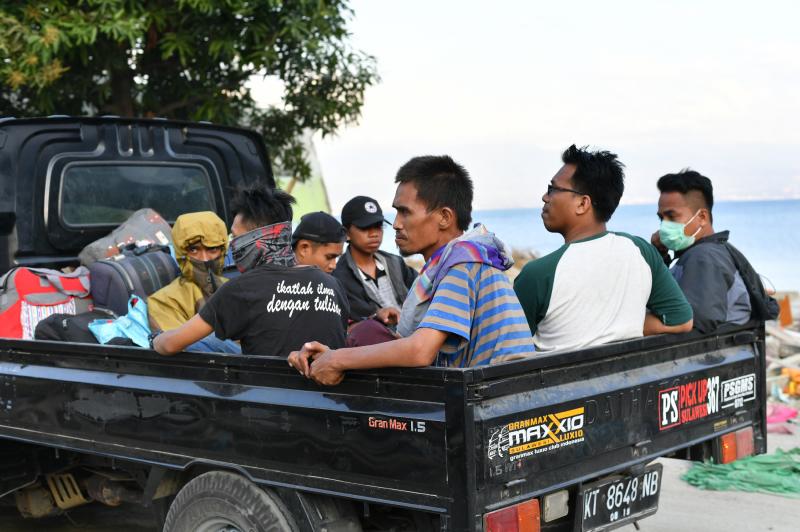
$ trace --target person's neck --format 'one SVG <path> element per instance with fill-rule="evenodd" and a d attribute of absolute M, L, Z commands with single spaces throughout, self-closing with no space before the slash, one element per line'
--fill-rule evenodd
<path fill-rule="evenodd" d="M 363 271 L 371 270 L 375 266 L 375 261 L 374 254 L 364 252 L 356 248 L 351 245 L 350 248 L 351 255 L 357 267 L 358 267 Z"/>
<path fill-rule="evenodd" d="M 442 233 L 436 243 L 421 251 L 425 262 L 428 262 L 433 255 L 438 250 L 449 243 L 449 242 L 458 238 L 464 234 L 464 232 L 460 230 L 456 230 L 445 233 Z"/>
<path fill-rule="evenodd" d="M 563 236 L 566 244 L 585 239 L 607 231 L 605 223 L 593 223 L 591 224 L 583 225 L 571 228 L 564 233 Z"/>
<path fill-rule="evenodd" d="M 696 240 L 700 240 L 707 237 L 711 236 L 716 233 L 711 225 L 706 225 L 708 226 L 703 227 L 696 237 Z"/>

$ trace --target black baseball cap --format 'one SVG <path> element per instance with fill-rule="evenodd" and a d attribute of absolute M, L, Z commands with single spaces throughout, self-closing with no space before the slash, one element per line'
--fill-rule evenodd
<path fill-rule="evenodd" d="M 292 235 L 292 245 L 294 246 L 300 239 L 304 239 L 320 243 L 334 243 L 343 242 L 346 238 L 346 233 L 342 225 L 331 215 L 321 211 L 306 214 L 302 217 L 300 222 Z"/>
<path fill-rule="evenodd" d="M 342 209 L 341 219 L 344 226 L 354 225 L 359 228 L 365 228 L 370 227 L 383 222 L 390 223 L 384 219 L 381 208 L 377 201 L 372 198 L 364 196 L 356 196 L 347 202 Z"/>

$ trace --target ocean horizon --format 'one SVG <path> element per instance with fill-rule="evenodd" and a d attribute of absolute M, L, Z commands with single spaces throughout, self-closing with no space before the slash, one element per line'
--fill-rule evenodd
<path fill-rule="evenodd" d="M 744 254 L 765 280 L 765 285 L 771 285 L 779 291 L 800 291 L 800 199 L 784 200 L 740 200 L 715 202 L 713 209 L 713 224 L 715 231 L 729 230 L 731 243 Z M 482 223 L 508 245 L 516 250 L 528 250 L 540 256 L 550 253 L 563 245 L 562 236 L 547 232 L 542 223 L 539 208 L 477 210 L 473 212 L 473 221 Z M 659 228 L 656 203 L 620 205 L 607 225 L 609 230 L 625 232 L 649 240 L 652 233 Z M 389 229 L 385 234 L 382 248 L 391 252 L 397 252 L 392 233 Z"/>

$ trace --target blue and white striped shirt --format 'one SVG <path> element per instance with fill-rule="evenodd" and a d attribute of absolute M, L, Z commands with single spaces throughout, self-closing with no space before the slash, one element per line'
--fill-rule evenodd
<path fill-rule="evenodd" d="M 464 263 L 452 267 L 438 286 L 426 313 L 419 326 L 438 330 L 448 333 L 448 337 L 441 349 L 437 362 L 437 366 L 464 367 L 483 365 L 511 360 L 532 355 L 536 351 L 526 318 L 508 277 L 500 270 L 490 265 L 481 263 Z"/>

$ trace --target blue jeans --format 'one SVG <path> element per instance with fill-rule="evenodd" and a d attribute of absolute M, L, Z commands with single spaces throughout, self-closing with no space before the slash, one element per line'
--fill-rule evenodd
<path fill-rule="evenodd" d="M 213 352 L 233 354 L 241 354 L 241 348 L 239 344 L 231 340 L 223 340 L 217 337 L 213 333 L 185 348 L 187 352 Z"/>

